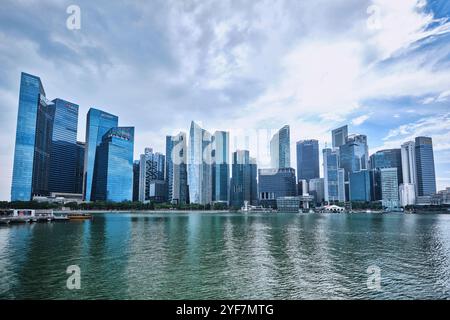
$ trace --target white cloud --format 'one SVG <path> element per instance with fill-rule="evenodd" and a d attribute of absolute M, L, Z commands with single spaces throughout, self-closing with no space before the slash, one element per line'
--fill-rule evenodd
<path fill-rule="evenodd" d="M 359 126 L 365 122 L 370 118 L 370 115 L 368 114 L 364 115 L 362 115 L 358 117 L 353 119 L 352 122 L 353 125 L 358 126 Z"/>

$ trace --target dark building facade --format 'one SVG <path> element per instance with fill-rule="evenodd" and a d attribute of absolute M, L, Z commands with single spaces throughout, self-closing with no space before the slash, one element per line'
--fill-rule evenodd
<path fill-rule="evenodd" d="M 232 176 L 230 186 L 230 205 L 239 208 L 244 205 L 244 201 L 248 201 L 249 205 L 256 205 L 258 201 L 257 196 L 257 167 L 255 159 L 251 158 L 248 150 L 238 150 L 232 154 Z"/>
<path fill-rule="evenodd" d="M 436 193 L 436 186 L 435 167 L 433 151 L 433 147 L 432 138 L 428 137 L 416 137 L 415 140 L 416 173 L 417 175 L 417 186 L 418 196 L 426 196 L 431 195 Z"/>
<path fill-rule="evenodd" d="M 378 151 L 370 156 L 370 168 L 372 169 L 393 168 L 397 168 L 398 180 L 399 184 L 403 183 L 402 161 L 401 154 L 401 149 L 387 149 Z"/>
<path fill-rule="evenodd" d="M 320 177 L 319 160 L 319 142 L 316 140 L 302 140 L 297 142 L 296 146 L 297 162 L 297 180 L 306 180 L 315 179 Z"/>
<path fill-rule="evenodd" d="M 258 169 L 258 196 L 260 204 L 265 207 L 269 207 L 276 208 L 276 199 L 279 197 L 287 197 L 296 196 L 297 190 L 295 171 L 293 168 L 281 168 L 277 169 Z"/>

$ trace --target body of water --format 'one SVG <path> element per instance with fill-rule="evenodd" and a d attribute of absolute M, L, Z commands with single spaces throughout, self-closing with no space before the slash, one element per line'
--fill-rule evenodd
<path fill-rule="evenodd" d="M 409 214 L 284 214 L 194 213 L 114 213 L 96 214 L 93 221 L 68 222 L 5 226 L 0 226 L 0 298 L 8 299 L 277 299 L 450 299 L 450 215 L 440 214 L 415 215 Z M 65 284 L 70 275 L 66 271 L 70 265 L 80 266 L 81 289 L 69 290 Z"/>

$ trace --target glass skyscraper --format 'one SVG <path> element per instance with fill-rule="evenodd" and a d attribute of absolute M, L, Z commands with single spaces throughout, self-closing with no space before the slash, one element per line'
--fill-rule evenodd
<path fill-rule="evenodd" d="M 77 186 L 77 138 L 78 116 L 78 105 L 66 101 L 61 99 L 56 99 L 52 101 L 52 108 L 54 108 L 54 116 L 53 129 L 50 158 L 50 167 L 48 181 L 48 186 L 49 192 L 68 193 L 78 193 Z"/>
<path fill-rule="evenodd" d="M 338 148 L 342 145 L 346 143 L 348 136 L 348 126 L 346 125 L 339 128 L 332 130 L 332 148 Z"/>
<path fill-rule="evenodd" d="M 387 149 L 378 151 L 370 156 L 370 169 L 393 168 L 397 168 L 398 180 L 399 184 L 403 183 L 402 161 L 401 149 Z"/>
<path fill-rule="evenodd" d="M 363 170 L 351 173 L 349 181 L 350 187 L 350 201 L 360 201 L 367 202 L 371 201 L 371 189 L 370 174 L 369 170 Z"/>
<path fill-rule="evenodd" d="M 364 135 L 353 135 L 348 137 L 346 143 L 339 147 L 340 164 L 340 168 L 344 168 L 344 173 L 345 181 L 348 181 L 350 174 L 361 170 L 368 169 L 368 152 L 367 137 Z"/>
<path fill-rule="evenodd" d="M 317 140 L 302 140 L 297 142 L 296 146 L 297 162 L 297 180 L 306 180 L 315 179 L 320 177 L 319 164 L 319 144 Z"/>
<path fill-rule="evenodd" d="M 165 168 L 165 156 L 159 152 L 154 153 L 152 148 L 146 148 L 145 153 L 140 156 L 139 193 L 139 201 L 143 202 L 151 200 L 150 197 L 150 187 L 152 182 L 157 181 L 164 182 Z"/>
<path fill-rule="evenodd" d="M 289 197 L 296 196 L 297 190 L 295 171 L 293 168 L 282 168 L 278 169 L 258 169 L 258 186 L 259 200 L 261 205 L 268 207 L 276 208 L 276 202 L 277 198 L 282 197 Z"/>
<path fill-rule="evenodd" d="M 45 99 L 45 92 L 41 82 L 40 78 L 23 72 L 21 76 L 18 111 L 15 148 L 12 180 L 11 193 L 11 201 L 29 201 L 32 197 L 33 170 L 35 146 L 37 118 L 41 95 Z"/>
<path fill-rule="evenodd" d="M 333 150 L 329 148 L 323 149 L 324 182 L 324 198 L 326 202 L 341 202 L 345 201 L 345 186 L 344 169 L 339 168 L 339 149 Z"/>
<path fill-rule="evenodd" d="M 244 205 L 244 201 L 248 201 L 249 205 L 256 205 L 258 200 L 257 197 L 257 169 L 256 160 L 250 157 L 249 151 L 245 150 L 238 150 L 232 154 L 232 176 L 230 186 L 230 205 L 236 208 L 240 208 Z"/>
<path fill-rule="evenodd" d="M 166 136 L 166 173 L 165 177 L 167 182 L 167 197 L 169 202 L 179 204 L 186 204 L 188 201 L 187 170 L 187 146 L 186 135 L 184 132 L 180 132 L 177 136 Z"/>
<path fill-rule="evenodd" d="M 189 143 L 188 174 L 189 198 L 191 203 L 202 204 L 210 204 L 212 201 L 212 151 L 211 134 L 192 121 L 190 129 Z"/>
<path fill-rule="evenodd" d="M 285 125 L 273 136 L 270 142 L 270 150 L 271 164 L 272 168 L 276 169 L 281 168 L 290 168 L 290 127 L 287 125 Z"/>
<path fill-rule="evenodd" d="M 92 192 L 93 200 L 110 201 L 115 202 L 132 201 L 133 191 L 133 159 L 134 137 L 134 127 L 115 127 L 107 131 L 103 136 L 102 141 L 98 147 L 96 153 Z"/>
<path fill-rule="evenodd" d="M 140 160 L 134 160 L 133 165 L 133 192 L 132 201 L 135 202 L 139 201 L 139 197 L 140 177 Z"/>
<path fill-rule="evenodd" d="M 381 182 L 381 187 L 382 203 L 383 207 L 390 209 L 399 208 L 399 192 L 398 183 L 397 176 L 398 178 L 397 168 L 380 168 Z"/>
<path fill-rule="evenodd" d="M 428 196 L 436 193 L 436 186 L 435 167 L 433 149 L 432 138 L 428 137 L 416 137 L 415 140 L 416 173 L 417 175 L 417 196 Z"/>
<path fill-rule="evenodd" d="M 75 189 L 77 194 L 82 194 L 83 186 L 84 165 L 85 149 L 85 143 L 83 142 L 77 141 L 76 146 L 76 168 Z"/>
<path fill-rule="evenodd" d="M 87 115 L 86 132 L 86 148 L 85 152 L 83 192 L 85 201 L 91 201 L 96 197 L 91 195 L 92 191 L 93 183 L 94 167 L 96 159 L 96 154 L 97 148 L 100 144 L 104 135 L 112 128 L 118 126 L 118 117 L 103 111 L 91 107 Z"/>
<path fill-rule="evenodd" d="M 212 202 L 224 202 L 229 203 L 229 183 L 230 179 L 229 174 L 229 133 L 224 131 L 216 131 L 212 137 L 212 162 L 213 160 L 212 169 Z"/>

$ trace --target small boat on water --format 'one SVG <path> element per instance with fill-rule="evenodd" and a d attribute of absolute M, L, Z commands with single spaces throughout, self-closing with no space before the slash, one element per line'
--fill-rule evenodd
<path fill-rule="evenodd" d="M 66 215 L 69 220 L 89 220 L 93 219 L 93 216 L 91 214 L 83 213 L 71 213 Z"/>

